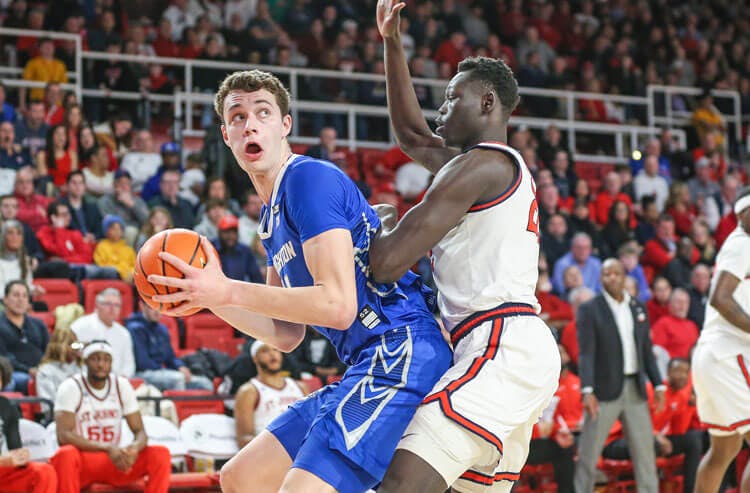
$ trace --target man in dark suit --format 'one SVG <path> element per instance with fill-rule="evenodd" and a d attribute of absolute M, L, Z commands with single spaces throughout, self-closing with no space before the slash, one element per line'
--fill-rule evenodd
<path fill-rule="evenodd" d="M 579 445 L 579 457 L 575 477 L 575 490 L 580 493 L 594 492 L 596 464 L 614 420 L 621 419 L 634 463 L 634 471 L 639 492 L 658 493 L 658 484 L 651 421 L 646 392 L 646 381 L 650 380 L 656 389 L 655 398 L 659 410 L 664 404 L 664 390 L 663 381 L 654 358 L 650 336 L 650 326 L 645 306 L 628 295 L 624 289 L 625 269 L 618 259 L 608 259 L 602 266 L 601 282 L 604 289 L 602 293 L 579 307 L 576 322 L 580 350 L 579 365 L 584 407 L 586 415 Z"/>
<path fill-rule="evenodd" d="M 91 242 L 95 241 L 103 236 L 101 228 L 102 222 L 102 217 L 96 202 L 87 198 L 85 194 L 86 190 L 85 176 L 81 170 L 75 170 L 70 173 L 67 178 L 67 195 L 60 201 L 68 206 L 71 214 L 71 219 L 70 228 L 80 231 L 84 238 Z"/>

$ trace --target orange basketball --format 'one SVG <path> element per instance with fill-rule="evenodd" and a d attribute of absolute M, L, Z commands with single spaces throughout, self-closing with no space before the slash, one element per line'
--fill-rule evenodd
<path fill-rule="evenodd" d="M 161 311 L 176 308 L 180 304 L 164 303 L 159 303 L 152 300 L 152 296 L 159 294 L 172 294 L 176 289 L 161 285 L 155 285 L 147 280 L 148 276 L 152 274 L 182 278 L 182 273 L 168 263 L 161 260 L 158 256 L 159 252 L 169 252 L 192 266 L 202 268 L 206 264 L 208 257 L 201 244 L 201 238 L 199 234 L 190 230 L 177 228 L 163 231 L 153 236 L 142 246 L 137 255 L 134 277 L 134 282 L 140 296 L 148 305 Z M 189 315 L 198 312 L 201 308 L 196 308 L 182 315 Z"/>

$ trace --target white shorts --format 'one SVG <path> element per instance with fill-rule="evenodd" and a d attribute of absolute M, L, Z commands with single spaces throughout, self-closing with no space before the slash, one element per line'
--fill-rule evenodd
<path fill-rule="evenodd" d="M 417 455 L 430 464 L 457 491 L 469 493 L 510 491 L 526 460 L 533 427 L 557 390 L 560 371 L 559 351 L 551 331 L 529 305 L 505 304 L 495 309 L 475 314 L 457 326 L 451 334 L 455 349 L 454 364 L 435 386 L 418 410 L 398 446 Z"/>
<path fill-rule="evenodd" d="M 699 344 L 694 351 L 692 361 L 692 373 L 698 414 L 702 422 L 708 426 L 711 434 L 719 436 L 738 434 L 745 434 L 750 431 L 750 360 L 746 351 L 740 352 L 742 348 L 738 348 L 738 354 L 727 357 L 716 357 L 708 344 Z"/>

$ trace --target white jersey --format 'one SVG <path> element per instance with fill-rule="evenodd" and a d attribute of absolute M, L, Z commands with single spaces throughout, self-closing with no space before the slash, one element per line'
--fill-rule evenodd
<path fill-rule="evenodd" d="M 284 387 L 280 389 L 264 384 L 258 378 L 253 378 L 250 383 L 258 390 L 258 398 L 254 418 L 254 425 L 256 434 L 267 427 L 273 420 L 287 410 L 290 405 L 303 398 L 304 394 L 299 386 L 292 378 L 284 378 Z"/>
<path fill-rule="evenodd" d="M 721 271 L 726 271 L 741 280 L 733 295 L 734 299 L 743 309 L 746 313 L 750 313 L 750 235 L 739 225 L 728 237 L 718 253 L 715 266 L 709 294 L 709 299 L 715 288 L 717 280 Z M 724 318 L 711 304 L 707 302 L 704 326 L 699 339 L 699 344 L 708 345 L 715 356 L 721 358 L 743 353 L 750 358 L 750 334 L 739 329 Z"/>
<path fill-rule="evenodd" d="M 54 410 L 73 412 L 76 418 L 76 433 L 89 440 L 104 444 L 120 444 L 121 426 L 123 417 L 138 411 L 138 405 L 133 389 L 127 379 L 110 374 L 105 386 L 102 390 L 93 389 L 82 374 L 77 374 L 64 381 L 59 387 Z"/>
<path fill-rule="evenodd" d="M 438 304 L 447 330 L 451 332 L 456 325 L 474 313 L 491 309 L 508 302 L 531 304 L 538 312 L 535 290 L 538 274 L 539 238 L 538 228 L 539 218 L 533 177 L 518 152 L 503 143 L 480 143 L 477 147 L 496 149 L 507 154 L 518 168 L 517 176 L 507 190 L 493 200 L 472 206 L 461 220 L 432 250 L 434 277 L 438 291 Z"/>

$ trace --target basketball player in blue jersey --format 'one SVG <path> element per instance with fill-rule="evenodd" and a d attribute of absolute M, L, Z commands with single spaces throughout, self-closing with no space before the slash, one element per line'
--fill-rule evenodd
<path fill-rule="evenodd" d="M 212 252 L 204 269 L 194 268 L 164 252 L 160 256 L 185 274 L 185 279 L 150 275 L 149 281 L 178 290 L 155 298 L 165 303 L 184 303 L 169 314 L 178 315 L 194 307 L 206 307 L 233 326 L 288 353 L 303 340 L 306 324 L 312 325 L 333 342 L 341 359 L 350 366 L 340 383 L 331 385 L 294 405 L 225 465 L 221 474 L 223 492 L 327 492 L 362 493 L 380 483 L 397 444 L 420 402 L 450 365 L 451 354 L 425 300 L 431 294 L 410 271 L 392 283 L 376 283 L 370 274 L 369 257 L 370 243 L 380 227 L 380 220 L 350 179 L 331 163 L 293 154 L 286 139 L 293 123 L 289 114 L 289 95 L 276 76 L 255 70 L 231 74 L 223 82 L 215 98 L 215 108 L 222 120 L 221 130 L 239 165 L 247 172 L 264 204 L 258 231 L 269 258 L 266 286 L 229 280 L 222 273 L 218 257 Z M 213 252 L 206 238 L 202 239 L 205 249 Z"/>

